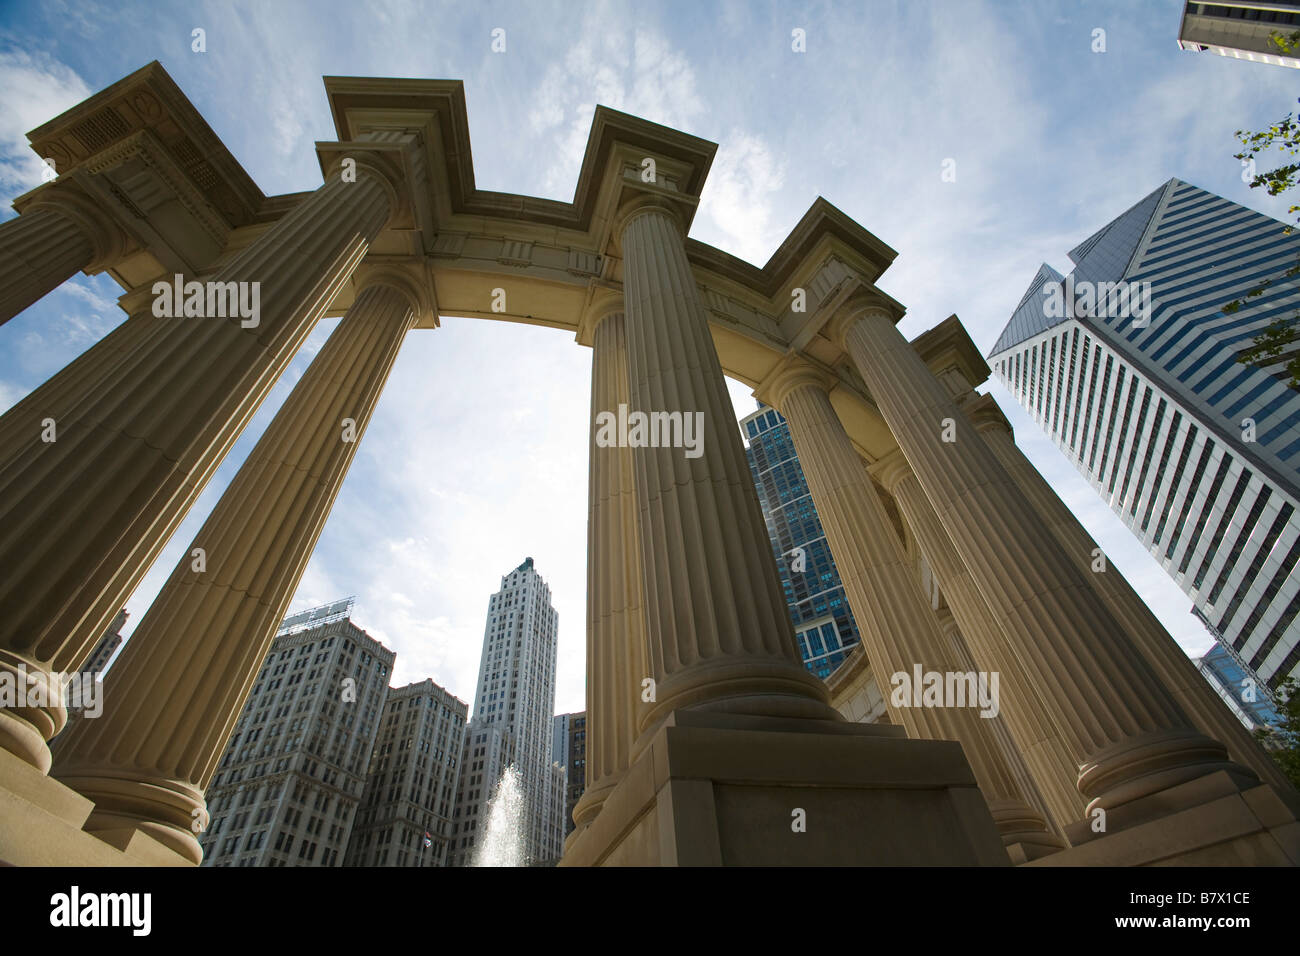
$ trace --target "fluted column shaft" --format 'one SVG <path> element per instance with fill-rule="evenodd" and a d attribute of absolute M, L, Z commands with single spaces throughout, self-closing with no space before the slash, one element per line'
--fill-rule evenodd
<path fill-rule="evenodd" d="M 826 687 L 801 665 L 769 541 L 705 313 L 685 252 L 683 229 L 672 213 L 656 206 L 633 211 L 621 224 L 631 413 L 675 413 L 703 421 L 696 457 L 687 457 L 683 447 L 633 447 L 648 635 L 647 649 L 656 700 L 643 706 L 640 725 L 643 734 L 676 707 L 697 707 L 767 715 L 842 719 L 829 705 Z"/>
<path fill-rule="evenodd" d="M 958 673 L 969 670 L 956 659 L 908 561 L 863 464 L 835 412 L 823 384 L 799 378 L 791 383 L 776 400 L 789 427 L 813 500 L 863 640 L 864 647 L 883 694 L 891 695 L 890 675 L 902 674 L 911 679 L 917 663 L 923 672 Z M 895 710 L 911 738 L 959 740 L 1005 842 L 1054 843 L 1043 815 L 1032 808 L 975 701 L 959 708 L 948 701 L 946 706 L 899 706 Z"/>
<path fill-rule="evenodd" d="M 145 318 L 150 334 L 118 362 L 106 364 L 56 423 L 56 441 L 44 441 L 40 433 L 24 434 L 7 446 L 0 467 L 0 565 L 9 571 L 0 581 L 0 667 L 44 674 L 81 660 L 146 571 L 158 551 L 390 215 L 393 189 L 380 174 L 361 164 L 355 182 L 344 182 L 336 172 L 321 188 L 213 276 L 211 281 L 259 283 L 260 317 L 256 327 L 241 327 L 241 317 Z M 38 767 L 49 768 L 47 741 L 66 719 L 59 708 L 46 708 L 41 716 L 0 712 L 0 743 Z M 130 319 L 121 339 L 135 336 Z"/>
<path fill-rule="evenodd" d="M 95 244 L 79 223 L 52 208 L 42 206 L 0 224 L 0 326 L 70 278 L 90 265 L 95 255 Z"/>
<path fill-rule="evenodd" d="M 979 669 L 1000 672 L 1003 716 L 1018 750 L 1023 756 L 1052 816 L 1062 825 L 1083 818 L 1085 802 L 1076 786 L 1077 772 L 1052 718 L 1036 687 L 1017 666 L 1017 658 L 966 569 L 915 476 L 903 461 L 881 475 L 935 576 L 958 629 Z"/>
<path fill-rule="evenodd" d="M 1008 427 L 999 421 L 978 428 L 985 441 L 1017 484 L 1034 509 L 1131 638 L 1139 652 L 1203 733 L 1225 744 L 1232 759 L 1256 772 L 1264 780 L 1278 787 L 1291 788 L 1292 783 L 1224 703 L 1188 657 L 1115 566 L 1108 564 L 1103 572 L 1094 572 L 1092 566 L 1098 545 L 1048 483 L 1018 448 Z"/>
<path fill-rule="evenodd" d="M 99 719 L 78 721 L 61 747 L 54 775 L 97 803 L 88 830 L 133 827 L 147 832 L 198 862 L 202 855 L 192 825 L 219 760 L 304 571 L 400 348 L 417 315 L 405 293 L 377 284 L 363 291 L 303 376 L 218 503 L 123 650 L 105 682 L 106 708 Z M 203 548 L 207 567 L 194 571 L 191 554 Z"/>
<path fill-rule="evenodd" d="M 1042 813 L 1050 831 L 1059 836 L 1062 832 L 1058 818 L 1053 814 L 1005 719 L 1005 710 L 1007 698 L 1003 695 L 999 715 L 987 721 L 991 735 L 1007 762 L 1008 767 L 1021 792 L 1031 806 Z M 970 672 L 985 670 L 976 660 L 949 606 L 945 605 L 935 611 L 942 631 L 952 648 L 959 666 Z M 1059 843 L 1060 848 L 1069 844 L 1062 838 Z M 1005 673 L 1000 675 L 1005 688 Z"/>
<path fill-rule="evenodd" d="M 1129 640 L 1107 606 L 1098 598 L 1056 540 L 1025 507 L 1024 496 L 884 310 L 870 305 L 847 315 L 845 343 L 871 394 L 994 617 L 1011 642 L 1026 678 L 1040 688 L 1079 772 L 1078 788 L 1095 806 L 1109 809 L 1220 769 L 1251 774 L 1228 760 L 1224 746 L 1200 733 Z"/>
<path fill-rule="evenodd" d="M 625 320 L 621 312 L 605 316 L 594 328 L 591 403 L 587 592 L 586 771 L 585 790 L 573 812 L 576 826 L 582 827 L 596 817 L 606 797 L 629 766 L 632 746 L 637 732 L 636 710 L 642 678 L 649 675 L 645 655 L 644 607 L 631 448 L 600 444 L 597 420 L 602 413 L 617 414 L 619 405 L 629 401 Z"/>

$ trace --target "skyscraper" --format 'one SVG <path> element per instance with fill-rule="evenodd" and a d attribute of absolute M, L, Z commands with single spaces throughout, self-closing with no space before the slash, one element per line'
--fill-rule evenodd
<path fill-rule="evenodd" d="M 117 613 L 101 638 L 97 643 L 81 669 L 82 673 L 101 674 L 124 640 L 121 632 L 129 615 L 124 607 Z"/>
<path fill-rule="evenodd" d="M 445 866 L 448 861 L 452 812 L 465 734 L 467 705 L 427 678 L 400 688 L 390 688 L 384 708 L 361 806 L 357 813 L 343 864 L 349 866 Z"/>
<path fill-rule="evenodd" d="M 1186 2 L 1178 35 L 1179 46 L 1185 50 L 1216 53 L 1220 55 L 1283 66 L 1300 67 L 1300 54 L 1285 55 L 1269 40 L 1274 31 L 1286 35 L 1300 29 L 1300 0 L 1218 0 L 1214 3 Z"/>
<path fill-rule="evenodd" d="M 339 866 L 361 798 L 395 655 L 350 621 L 351 599 L 296 614 L 284 620 L 244 706 L 206 797 L 210 819 L 201 839 L 205 866 Z"/>
<path fill-rule="evenodd" d="M 565 837 L 574 830 L 573 811 L 585 788 L 586 746 L 586 712 L 556 715 L 553 720 L 552 760 L 565 768 L 566 776 L 563 815 L 563 831 Z"/>
<path fill-rule="evenodd" d="M 1222 645 L 1216 643 L 1211 650 L 1198 660 L 1196 666 L 1242 722 L 1251 729 L 1277 724 L 1281 718 L 1253 677 L 1246 674 Z"/>
<path fill-rule="evenodd" d="M 453 864 L 470 864 L 479 832 L 487 823 L 487 806 L 505 769 L 513 764 L 519 770 L 525 802 L 525 855 L 529 861 L 554 860 L 561 855 L 563 834 L 562 807 L 556 800 L 552 768 L 552 719 L 554 707 L 558 628 L 558 616 L 551 603 L 550 589 L 536 571 L 531 557 L 501 579 L 501 589 L 490 598 L 472 721 L 468 727 L 453 828 Z"/>
<path fill-rule="evenodd" d="M 747 444 L 746 455 L 762 509 L 800 651 L 807 669 L 825 679 L 840 665 L 860 637 L 784 418 L 775 410 L 760 404 L 759 409 L 739 422 Z"/>
<path fill-rule="evenodd" d="M 1189 596 L 1195 613 L 1244 670 L 1274 688 L 1300 664 L 1300 502 L 1300 393 L 1287 386 L 1281 360 L 1265 370 L 1242 364 L 1237 357 L 1268 324 L 1300 309 L 1300 291 L 1283 274 L 1300 252 L 1300 236 L 1285 236 L 1284 224 L 1173 178 L 1068 253 L 1076 268 L 1066 278 L 1046 264 L 1039 269 L 989 356 L 993 371 Z M 1274 283 L 1233 313 L 1222 309 L 1266 278 Z"/>

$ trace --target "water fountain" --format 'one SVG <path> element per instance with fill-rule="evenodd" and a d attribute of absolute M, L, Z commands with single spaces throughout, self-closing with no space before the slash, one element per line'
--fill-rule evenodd
<path fill-rule="evenodd" d="M 506 866 L 519 867 L 525 865 L 524 839 L 524 798 L 519 771 L 512 765 L 504 771 L 495 793 L 488 804 L 486 831 L 476 850 L 472 866 Z"/>

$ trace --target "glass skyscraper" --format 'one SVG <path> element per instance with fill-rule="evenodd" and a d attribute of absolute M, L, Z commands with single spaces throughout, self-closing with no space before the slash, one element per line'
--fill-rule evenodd
<path fill-rule="evenodd" d="M 1075 267 L 1068 277 L 1043 264 L 989 355 L 993 371 L 1194 602 L 1193 609 L 1243 672 L 1274 688 L 1300 664 L 1300 490 L 1300 393 L 1288 386 L 1283 357 L 1265 370 L 1242 364 L 1237 357 L 1269 323 L 1300 311 L 1300 289 L 1282 274 L 1300 255 L 1300 235 L 1285 235 L 1283 223 L 1173 178 L 1068 253 Z M 1273 284 L 1234 313 L 1222 310 L 1266 278 Z"/>
<path fill-rule="evenodd" d="M 760 405 L 760 409 L 740 422 L 747 444 L 746 455 L 758 494 L 804 666 L 824 680 L 843 662 L 860 637 L 784 418 L 776 410 Z"/>

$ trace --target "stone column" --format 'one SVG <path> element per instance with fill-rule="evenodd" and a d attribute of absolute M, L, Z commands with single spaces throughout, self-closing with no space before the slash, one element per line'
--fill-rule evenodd
<path fill-rule="evenodd" d="M 358 162 L 356 182 L 344 182 L 338 173 L 212 277 L 213 282 L 247 283 L 258 291 L 260 313 L 256 326 L 244 327 L 239 316 L 150 319 L 150 334 L 119 361 L 102 367 L 93 384 L 83 383 L 76 402 L 55 423 L 54 441 L 37 432 L 6 445 L 0 465 L 0 566 L 8 571 L 0 580 L 0 668 L 39 676 L 81 660 L 138 582 L 239 433 L 397 206 L 395 190 L 384 174 L 368 164 Z M 66 719 L 61 706 L 40 707 L 41 715 L 0 711 L 0 744 L 42 769 L 49 769 L 47 741 Z"/>
<path fill-rule="evenodd" d="M 195 826 L 208 822 L 203 796 L 307 564 L 405 336 L 416 320 L 415 298 L 398 288 L 377 283 L 363 290 L 256 445 L 105 678 L 105 710 L 99 719 L 78 721 L 61 744 L 54 776 L 96 803 L 85 829 L 92 832 L 141 830 L 197 863 L 202 859 Z M 203 549 L 205 568 L 195 571 L 194 549 Z"/>
<path fill-rule="evenodd" d="M 48 186 L 45 191 L 47 195 L 29 205 L 19 216 L 0 224 L 0 326 L 79 272 L 115 261 L 124 246 L 124 237 L 108 219 L 90 207 L 89 202 L 60 192 L 63 186 Z"/>
<path fill-rule="evenodd" d="M 636 712 L 643 677 L 649 674 L 645 658 L 644 608 L 631 448 L 600 443 L 599 415 L 618 415 L 619 406 L 629 403 L 625 322 L 622 310 L 598 319 L 593 334 L 587 586 L 586 787 L 573 812 L 576 827 L 583 828 L 598 814 L 605 798 L 627 770 L 637 729 Z"/>
<path fill-rule="evenodd" d="M 982 409 L 970 409 L 977 429 L 1045 525 L 1051 530 L 1065 551 L 1133 641 L 1138 651 L 1202 732 L 1225 744 L 1232 759 L 1256 772 L 1264 781 L 1287 790 L 1294 786 L 1219 697 L 1185 653 L 1126 580 L 1118 568 L 1108 564 L 1103 572 L 1093 572 L 1092 565 L 1099 546 L 1015 443 L 1010 427 L 991 398 L 986 396 Z"/>
<path fill-rule="evenodd" d="M 1005 708 L 1008 699 L 1005 695 L 1005 673 L 1001 685 L 1001 708 L 998 716 L 987 721 L 991 735 L 1004 758 L 1017 785 L 1031 807 L 1041 812 L 1052 834 L 1061 837 L 1061 830 L 1044 797 L 1005 720 Z M 935 611 L 942 632 L 947 639 L 960 666 L 973 673 L 982 669 L 975 659 L 944 596 L 946 602 Z M 1060 847 L 1068 846 L 1063 837 L 1056 845 Z"/>
<path fill-rule="evenodd" d="M 1022 494 L 945 390 L 895 326 L 889 310 L 859 298 L 846 303 L 834 323 L 876 403 L 976 585 L 1012 645 L 1026 679 L 1039 688 L 1079 770 L 1078 787 L 1093 806 L 1108 810 L 1219 770 L 1229 770 L 1245 784 L 1255 775 L 1229 760 L 1223 745 L 1198 731 L 1051 534 L 1028 512 Z"/>
<path fill-rule="evenodd" d="M 696 447 L 633 447 L 651 677 L 655 680 L 655 702 L 641 705 L 640 727 L 644 735 L 676 708 L 697 708 L 750 714 L 841 720 L 829 704 L 825 685 L 801 665 L 766 531 L 704 309 L 684 249 L 684 226 L 672 210 L 654 204 L 628 210 L 618 227 L 623 257 L 631 415 L 673 415 L 692 428 Z"/>
<path fill-rule="evenodd" d="M 814 370 L 794 367 L 772 385 L 772 398 L 786 419 L 821 523 L 859 628 L 866 653 L 883 694 L 891 696 L 891 675 L 904 674 L 912 681 L 916 664 L 922 672 L 957 673 L 969 670 L 956 659 L 925 596 L 861 460 L 831 405 L 825 380 Z M 957 705 L 951 700 L 932 706 L 905 705 L 894 708 L 911 738 L 956 740 L 961 743 L 1005 844 L 1037 845 L 1035 856 L 1063 846 L 1039 811 L 1033 809 L 974 700 Z"/>
<path fill-rule="evenodd" d="M 978 669 L 1000 673 L 1002 712 L 1017 750 L 1024 759 L 1051 815 L 1061 824 L 1083 819 L 1085 801 L 1076 786 L 1077 770 L 1056 727 L 1050 710 L 1036 687 L 1021 670 L 1007 638 L 998 625 L 902 454 L 896 450 L 872 468 L 894 500 L 933 572 L 956 625 Z"/>

